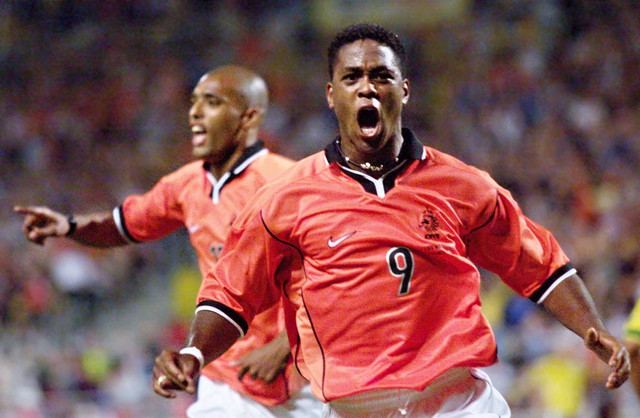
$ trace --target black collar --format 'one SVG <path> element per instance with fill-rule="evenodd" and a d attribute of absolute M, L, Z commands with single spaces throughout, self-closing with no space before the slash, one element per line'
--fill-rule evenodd
<path fill-rule="evenodd" d="M 421 160 L 424 156 L 424 149 L 423 144 L 419 141 L 411 130 L 407 128 L 402 128 L 402 134 L 404 141 L 398 156 L 399 160 Z M 348 166 L 347 163 L 339 149 L 339 143 L 340 137 L 338 136 L 328 145 L 324 149 L 326 158 L 329 163 L 338 163 L 344 166 Z"/>
<path fill-rule="evenodd" d="M 250 158 L 259 152 L 266 148 L 264 146 L 264 141 L 258 140 L 252 145 L 244 150 L 240 157 L 229 171 L 231 173 L 239 174 L 242 170 L 236 172 L 238 167 L 242 165 Z M 205 171 L 210 172 L 211 164 L 207 162 L 203 162 L 203 167 Z"/>

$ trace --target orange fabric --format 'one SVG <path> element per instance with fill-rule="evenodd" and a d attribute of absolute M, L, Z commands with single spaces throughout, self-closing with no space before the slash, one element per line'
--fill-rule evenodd
<path fill-rule="evenodd" d="M 315 396 L 328 401 L 370 390 L 400 388 L 423 390 L 433 379 L 452 367 L 485 367 L 497 361 L 495 336 L 481 311 L 479 295 L 480 274 L 473 262 L 499 273 L 504 281 L 522 296 L 529 296 L 569 261 L 555 240 L 545 229 L 523 216 L 513 198 L 486 174 L 434 149 L 424 147 L 426 159 L 410 161 L 383 196 L 365 190 L 362 183 L 328 160 L 325 153 L 319 153 L 300 161 L 282 178 L 262 189 L 233 225 L 225 253 L 213 272 L 204 279 L 198 302 L 213 300 L 228 306 L 248 322 L 264 306 L 278 299 L 282 288 L 294 308 L 295 320 L 288 320 L 290 335 L 300 334 L 300 346 L 295 348 L 303 375 L 310 380 Z M 288 266 L 303 262 L 303 275 L 290 271 Z"/>
<path fill-rule="evenodd" d="M 124 223 L 131 238 L 141 242 L 159 239 L 184 226 L 188 229 L 192 245 L 196 252 L 201 272 L 205 272 L 214 267 L 232 223 L 241 209 L 252 199 L 258 189 L 290 166 L 292 161 L 281 156 L 269 153 L 256 159 L 239 175 L 228 182 L 221 190 L 219 202 L 214 204 L 211 197 L 212 187 L 201 161 L 192 162 L 164 177 L 146 194 L 127 197 L 122 206 Z M 227 353 L 204 368 L 202 374 L 213 380 L 224 382 L 239 392 L 246 394 L 265 405 L 274 405 L 286 402 L 291 392 L 300 389 L 305 382 L 293 372 L 292 366 L 272 384 L 268 385 L 260 380 L 253 380 L 246 374 L 241 383 L 237 378 L 238 369 L 230 365 L 232 361 L 270 341 L 284 329 L 284 319 L 278 304 L 255 317 L 246 336 L 233 345 Z"/>

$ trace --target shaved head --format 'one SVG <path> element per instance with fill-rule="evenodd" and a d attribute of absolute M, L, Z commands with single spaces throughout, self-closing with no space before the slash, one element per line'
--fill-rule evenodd
<path fill-rule="evenodd" d="M 238 65 L 228 65 L 211 70 L 200 78 L 191 95 L 191 107 L 189 113 L 189 122 L 192 134 L 193 155 L 210 163 L 212 172 L 217 176 L 228 170 L 240 156 L 244 150 L 257 142 L 260 128 L 268 107 L 268 88 L 262 77 L 252 71 Z"/>
<path fill-rule="evenodd" d="M 248 108 L 257 108 L 262 114 L 266 113 L 268 106 L 268 89 L 266 84 L 262 77 L 252 71 L 240 66 L 234 65 L 227 65 L 215 69 L 204 75 L 203 78 L 208 77 L 215 78 L 228 89 L 228 94 Z"/>

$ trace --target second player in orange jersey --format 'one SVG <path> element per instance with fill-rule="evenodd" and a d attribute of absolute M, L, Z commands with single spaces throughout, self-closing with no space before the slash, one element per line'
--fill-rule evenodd
<path fill-rule="evenodd" d="M 108 247 L 156 240 L 186 226 L 203 274 L 214 267 L 234 219 L 245 205 L 250 202 L 257 190 L 292 165 L 292 160 L 268 151 L 257 136 L 268 106 L 268 90 L 263 78 L 240 66 L 224 66 L 205 74 L 193 90 L 189 115 L 194 161 L 165 176 L 146 194 L 128 196 L 121 205 L 112 211 L 77 215 L 73 219 L 45 207 L 16 207 L 16 211 L 25 215 L 24 232 L 29 240 L 41 244 L 49 237 L 68 237 L 86 245 Z M 318 416 L 320 403 L 306 391 L 300 391 L 307 383 L 292 366 L 281 307 L 276 303 L 253 319 L 252 330 L 222 357 L 203 368 L 198 391 L 198 401 L 187 410 L 190 417 L 211 416 L 233 416 L 247 412 L 254 416 Z M 227 386 L 238 393 L 227 392 Z"/>

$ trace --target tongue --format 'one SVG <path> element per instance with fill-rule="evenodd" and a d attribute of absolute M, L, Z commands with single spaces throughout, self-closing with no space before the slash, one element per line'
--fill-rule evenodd
<path fill-rule="evenodd" d="M 372 127 L 361 127 L 361 131 L 362 135 L 367 136 L 374 136 L 377 130 L 375 126 Z"/>
<path fill-rule="evenodd" d="M 205 135 L 203 134 L 194 134 L 192 137 L 192 146 L 197 146 L 202 145 L 205 141 Z"/>

